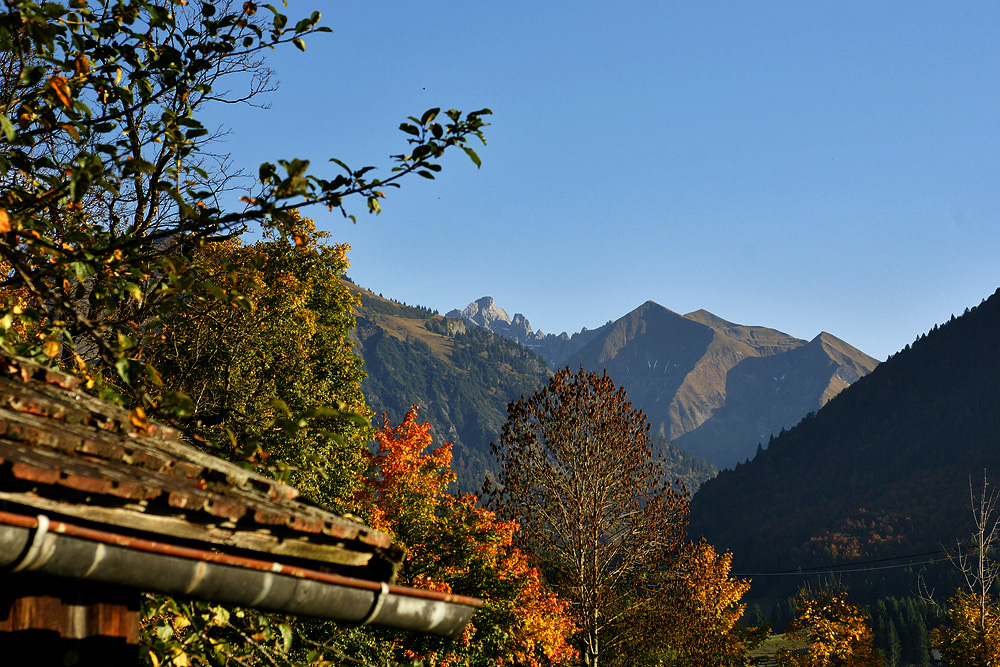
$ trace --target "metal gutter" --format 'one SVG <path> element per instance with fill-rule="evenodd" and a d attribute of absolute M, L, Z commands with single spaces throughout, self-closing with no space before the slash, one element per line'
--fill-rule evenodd
<path fill-rule="evenodd" d="M 386 583 L 359 579 L 294 566 L 148 540 L 54 521 L 42 514 L 35 517 L 0 511 L 0 572 L 30 572 L 57 577 L 89 580 L 171 595 L 178 595 L 278 612 L 329 619 L 352 625 L 371 624 L 458 638 L 481 601 L 473 598 L 391 585 Z"/>

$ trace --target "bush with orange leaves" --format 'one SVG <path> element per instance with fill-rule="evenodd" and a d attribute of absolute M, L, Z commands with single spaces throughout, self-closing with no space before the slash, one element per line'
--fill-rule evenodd
<path fill-rule="evenodd" d="M 477 506 L 474 494 L 451 495 L 447 489 L 456 476 L 450 468 L 451 444 L 433 448 L 429 424 L 418 422 L 417 408 L 413 406 L 398 426 L 391 426 L 387 419 L 376 434 L 377 450 L 372 454 L 369 472 L 357 497 L 358 507 L 374 528 L 388 533 L 408 551 L 398 579 L 406 585 L 478 597 L 486 604 L 475 614 L 462 639 L 454 642 L 387 632 L 382 634 L 392 643 L 397 661 L 421 659 L 430 667 L 469 665 L 526 665 L 532 667 L 571 662 L 577 655 L 567 641 L 575 628 L 568 614 L 569 603 L 547 589 L 541 574 L 512 543 L 517 526 L 512 522 L 499 520 L 495 513 Z"/>

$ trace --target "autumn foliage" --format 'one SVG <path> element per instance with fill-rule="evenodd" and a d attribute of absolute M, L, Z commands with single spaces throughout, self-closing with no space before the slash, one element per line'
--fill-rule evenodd
<path fill-rule="evenodd" d="M 376 433 L 377 448 L 371 456 L 370 467 L 356 502 L 373 527 L 393 535 L 394 541 L 406 548 L 406 556 L 400 576 L 400 583 L 428 589 L 474 596 L 484 600 L 484 607 L 476 613 L 461 640 L 450 644 L 430 638 L 396 637 L 397 660 L 423 659 L 428 665 L 538 665 L 569 662 L 576 656 L 567 639 L 574 627 L 567 614 L 568 604 L 546 588 L 541 574 L 512 543 L 517 526 L 476 505 L 476 497 L 471 494 L 453 495 L 447 491 L 456 474 L 449 468 L 452 456 L 450 443 L 433 449 L 429 423 L 419 423 L 417 409 L 413 406 L 399 425 L 393 426 L 386 420 Z"/>
<path fill-rule="evenodd" d="M 936 631 L 934 638 L 951 665 L 958 667 L 1000 667 L 1000 609 L 995 601 L 991 600 L 985 605 L 981 606 L 976 596 L 966 591 L 959 591 L 950 601 L 947 612 L 952 626 L 945 631 Z"/>
<path fill-rule="evenodd" d="M 883 665 L 882 655 L 873 648 L 873 635 L 865 615 L 855 606 L 847 602 L 845 593 L 826 591 L 815 592 L 806 590 L 800 594 L 795 618 L 791 627 L 792 631 L 809 642 L 808 652 L 803 655 L 786 652 L 779 654 L 779 664 L 783 667 L 878 667 Z"/>

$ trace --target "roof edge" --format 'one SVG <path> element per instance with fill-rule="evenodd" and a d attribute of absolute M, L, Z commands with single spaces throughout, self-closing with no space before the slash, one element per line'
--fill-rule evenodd
<path fill-rule="evenodd" d="M 56 577 L 90 580 L 142 590 L 240 605 L 284 613 L 328 619 L 354 625 L 371 624 L 458 638 L 482 601 L 474 598 L 359 579 L 278 563 L 142 539 L 51 520 L 45 514 L 34 517 L 0 511 L 0 569 L 8 573 L 31 572 Z"/>

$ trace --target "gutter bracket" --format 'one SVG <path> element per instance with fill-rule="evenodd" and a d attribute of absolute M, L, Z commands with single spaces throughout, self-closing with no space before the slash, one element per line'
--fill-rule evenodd
<path fill-rule="evenodd" d="M 375 593 L 375 599 L 372 608 L 365 618 L 361 621 L 359 625 L 364 626 L 369 624 L 376 619 L 385 601 L 389 594 L 388 585 L 384 582 L 380 582 L 380 590 Z"/>
<path fill-rule="evenodd" d="M 42 513 L 37 516 L 37 525 L 30 545 L 24 555 L 9 571 L 12 572 L 17 572 L 28 569 L 38 560 L 42 552 L 45 535 L 47 534 L 50 524 L 49 518 Z"/>

